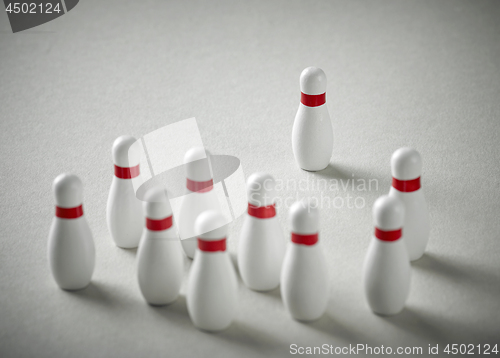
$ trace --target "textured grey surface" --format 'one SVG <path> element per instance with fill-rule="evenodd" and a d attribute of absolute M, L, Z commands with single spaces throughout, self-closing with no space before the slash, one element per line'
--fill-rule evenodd
<path fill-rule="evenodd" d="M 14 35 L 10 31 L 5 12 L 0 14 L 0 144 L 1 148 L 0 299 L 0 353 L 1 357 L 118 356 L 287 356 L 292 342 L 303 346 L 365 344 L 376 346 L 423 346 L 451 343 L 500 343 L 500 207 L 500 145 L 500 1 L 379 1 L 209 2 L 110 1 L 83 1 L 68 14 L 45 25 Z M 255 171 L 268 171 L 280 180 L 378 179 L 378 191 L 303 189 L 298 196 L 363 197 L 367 205 L 362 209 L 323 209 L 321 239 L 328 259 L 331 293 L 327 315 L 311 325 L 293 321 L 284 310 L 278 291 L 265 294 L 253 292 L 240 285 L 240 310 L 234 325 L 222 334 L 207 334 L 194 329 L 188 317 L 184 298 L 164 309 L 148 307 L 141 297 L 135 277 L 135 252 L 114 247 L 106 226 L 105 206 L 112 175 L 111 144 L 118 135 L 129 134 L 139 137 L 165 125 L 195 116 L 204 142 L 215 153 L 239 157 L 247 176 Z M 427 254 L 413 265 L 412 287 L 406 310 L 391 319 L 373 315 L 365 305 L 360 271 L 372 230 L 371 204 L 390 187 L 390 154 L 404 144 L 420 150 L 424 161 L 423 184 L 430 209 L 432 230 Z M 64 170 L 76 173 L 84 182 L 84 209 L 96 241 L 97 261 L 92 285 L 84 291 L 69 294 L 57 288 L 49 273 L 46 256 L 47 236 L 54 209 L 51 181 Z M 313 176 L 296 168 L 291 149 L 291 128 L 299 99 L 298 76 L 310 64 L 323 68 L 328 76 L 328 105 L 335 133 L 332 167 Z M 241 218 L 230 227 L 230 252 L 235 253 Z M 282 206 L 278 215 L 287 233 L 286 210 Z M 297 195 L 293 189 L 279 191 L 282 197 Z"/>

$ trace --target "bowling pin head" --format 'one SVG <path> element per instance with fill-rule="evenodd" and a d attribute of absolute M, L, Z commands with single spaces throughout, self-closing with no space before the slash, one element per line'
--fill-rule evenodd
<path fill-rule="evenodd" d="M 422 162 L 419 152 L 414 149 L 405 147 L 399 149 L 394 152 L 391 158 L 391 166 L 392 176 L 397 179 L 405 181 L 415 179 L 421 176 Z"/>
<path fill-rule="evenodd" d="M 422 163 L 420 155 L 415 149 L 404 147 L 395 151 L 391 157 L 392 187 L 401 192 L 413 192 L 419 190 L 421 186 L 420 180 Z"/>
<path fill-rule="evenodd" d="M 308 67 L 301 72 L 300 79 L 300 84 L 301 92 L 307 95 L 318 95 L 326 93 L 327 79 L 325 74 L 323 70 L 319 68 L 315 67 Z"/>
<path fill-rule="evenodd" d="M 247 188 L 248 200 L 249 204 L 259 207 L 274 205 L 276 196 L 275 191 L 275 180 L 271 175 L 266 173 L 258 172 L 259 173 L 254 173 L 248 178 L 247 183 Z"/>
<path fill-rule="evenodd" d="M 167 191 L 164 187 L 160 186 L 155 186 L 147 191 L 144 196 L 144 201 L 143 205 L 144 209 L 144 213 L 147 218 L 157 220 L 172 216 L 172 211 L 170 203 L 168 196 Z"/>
<path fill-rule="evenodd" d="M 309 200 L 302 200 L 294 203 L 291 207 L 289 211 L 289 218 L 292 231 L 297 234 L 313 234 L 318 233 L 319 229 L 319 211 L 316 205 L 312 205 L 312 202 Z"/>
<path fill-rule="evenodd" d="M 316 205 L 312 205 L 311 200 L 303 200 L 294 203 L 289 210 L 289 217 L 291 228 L 291 239 L 292 243 L 309 246 L 318 243 L 319 221 L 319 211 Z"/>
<path fill-rule="evenodd" d="M 62 208 L 72 208 L 80 206 L 82 203 L 82 198 L 83 186 L 81 181 L 76 175 L 64 173 L 56 177 L 54 181 L 52 186 L 56 201 L 56 206 Z"/>
<path fill-rule="evenodd" d="M 112 155 L 115 166 L 122 168 L 130 168 L 138 166 L 140 162 L 140 155 L 139 144 L 133 136 L 124 135 L 119 137 L 114 141 L 112 149 Z"/>
<path fill-rule="evenodd" d="M 209 210 L 202 213 L 198 216 L 195 222 L 195 232 L 198 238 L 207 241 L 214 241 L 218 240 L 225 239 L 227 235 L 227 220 L 224 215 L 218 212 L 213 210 Z"/>
<path fill-rule="evenodd" d="M 191 180 L 200 182 L 207 181 L 212 179 L 212 174 L 209 156 L 209 152 L 202 147 L 194 147 L 187 151 L 184 157 L 184 161 L 186 168 L 186 176 Z"/>
<path fill-rule="evenodd" d="M 187 151 L 184 157 L 184 163 L 186 168 L 187 186 L 188 189 L 193 192 L 203 192 L 210 191 L 213 186 L 213 178 L 210 160 L 210 153 L 202 147 L 194 147 Z"/>
<path fill-rule="evenodd" d="M 403 227 L 405 210 L 403 202 L 401 200 L 394 196 L 383 195 L 376 200 L 373 206 L 373 214 L 374 224 L 376 228 L 376 237 L 377 235 L 377 230 L 384 232 L 391 232 L 399 230 Z M 400 232 L 398 239 L 401 235 L 401 234 Z M 388 241 L 394 241 L 392 240 L 385 240 Z M 379 237 L 379 239 L 385 239 Z"/>

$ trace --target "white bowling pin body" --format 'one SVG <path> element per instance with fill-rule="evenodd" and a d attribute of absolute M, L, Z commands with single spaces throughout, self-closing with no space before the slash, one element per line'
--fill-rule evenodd
<path fill-rule="evenodd" d="M 187 194 L 183 196 L 180 207 L 179 214 L 179 232 L 183 248 L 187 256 L 192 259 L 194 255 L 197 245 L 194 228 L 196 218 L 202 213 L 209 210 L 213 210 L 220 211 L 217 195 L 213 186 L 213 177 L 211 169 L 209 153 L 202 147 L 195 147 L 187 151 L 184 160 L 186 169 L 187 185 L 186 183 Z"/>
<path fill-rule="evenodd" d="M 332 155 L 333 145 L 333 131 L 330 116 L 326 104 L 326 91 L 327 81 L 325 73 L 320 68 L 308 67 L 302 72 L 300 77 L 301 97 L 301 102 L 293 124 L 292 137 L 292 144 L 294 156 L 300 168 L 309 171 L 318 171 L 324 169 L 328 166 Z"/>
<path fill-rule="evenodd" d="M 198 236 L 198 245 L 190 270 L 187 288 L 187 306 L 189 315 L 194 325 L 200 329 L 210 331 L 218 331 L 226 329 L 234 319 L 237 309 L 237 277 L 232 263 L 226 248 L 226 238 L 227 234 L 226 219 L 217 211 L 206 211 L 199 216 L 196 221 L 196 232 L 202 233 Z"/>
<path fill-rule="evenodd" d="M 147 302 L 152 305 L 168 305 L 177 299 L 182 283 L 184 264 L 184 257 L 179 239 L 174 227 L 172 212 L 167 194 L 163 187 L 153 187 L 146 192 L 143 203 L 146 222 L 137 255 L 138 282 L 142 294 Z"/>
<path fill-rule="evenodd" d="M 365 259 L 363 271 L 365 295 L 368 303 L 373 312 L 383 315 L 391 315 L 399 313 L 403 309 L 409 293 L 411 273 L 409 259 L 403 237 L 404 232 L 402 228 L 405 212 L 404 205 L 398 198 L 387 196 L 381 196 L 374 204 L 373 211 L 375 226 L 375 233 L 372 237 Z"/>
<path fill-rule="evenodd" d="M 279 286 L 282 264 L 285 252 L 285 242 L 283 232 L 276 216 L 275 201 L 275 180 L 267 173 L 254 173 L 248 178 L 247 185 L 249 206 L 241 229 L 238 246 L 238 264 L 241 277 L 246 286 L 254 290 L 261 291 L 271 290 Z"/>
<path fill-rule="evenodd" d="M 322 249 L 318 240 L 319 224 L 319 210 L 306 201 L 300 201 L 293 204 L 289 213 L 292 231 L 292 240 L 288 245 L 283 264 L 281 279 L 281 293 L 285 307 L 295 320 L 310 321 L 318 319 L 323 315 L 327 307 L 329 288 L 326 263 Z"/>
<path fill-rule="evenodd" d="M 48 258 L 51 272 L 56 282 L 63 290 L 76 290 L 84 288 L 90 283 L 95 264 L 95 248 L 91 231 L 83 213 L 82 194 L 83 187 L 79 178 L 70 174 L 61 174 L 54 180 L 53 187 L 56 199 L 56 215 L 53 220 L 48 239 Z"/>
<path fill-rule="evenodd" d="M 136 196 L 134 188 L 133 181 L 140 176 L 140 170 L 139 166 L 140 158 L 140 153 L 135 145 L 136 141 L 132 136 L 121 136 L 115 140 L 112 150 L 114 165 L 114 174 L 108 198 L 107 207 L 107 221 L 109 230 L 114 241 L 117 246 L 123 248 L 134 248 L 138 246 L 142 233 L 144 217 L 142 211 L 141 202 Z"/>
<path fill-rule="evenodd" d="M 391 167 L 393 179 L 389 194 L 391 196 L 395 196 L 405 204 L 404 239 L 408 252 L 411 261 L 419 259 L 423 254 L 428 243 L 430 231 L 429 213 L 420 180 L 421 174 L 422 163 L 420 154 L 416 150 L 409 148 L 401 148 L 393 153 L 391 160 Z"/>

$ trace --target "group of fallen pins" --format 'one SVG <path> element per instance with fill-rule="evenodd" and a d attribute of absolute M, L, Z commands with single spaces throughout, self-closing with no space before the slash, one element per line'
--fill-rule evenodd
<path fill-rule="evenodd" d="M 176 227 L 165 187 L 156 186 L 147 191 L 143 202 L 137 199 L 132 180 L 140 175 L 139 167 L 140 155 L 133 150 L 134 137 L 122 136 L 115 140 L 112 151 L 115 170 L 107 205 L 107 222 L 112 237 L 119 248 L 137 248 L 137 273 L 139 286 L 145 300 L 152 305 L 167 305 L 177 300 L 183 279 L 184 253 L 193 260 L 189 273 L 186 296 L 188 313 L 194 325 L 202 330 L 219 331 L 230 325 L 237 312 L 237 276 L 226 248 L 227 222 L 217 206 L 208 152 L 203 148 L 191 148 L 184 157 L 189 195 L 183 196 Z M 251 290 L 268 291 L 280 286 L 284 307 L 296 320 L 309 321 L 319 319 L 326 311 L 329 289 L 325 256 L 319 240 L 319 209 L 306 200 L 295 202 L 289 210 L 290 240 L 287 246 L 276 213 L 273 176 L 265 173 L 254 173 L 247 180 L 248 208 L 239 237 L 237 262 L 242 280 Z M 420 185 L 421 157 L 415 149 L 399 148 L 391 157 L 392 185 L 388 194 L 377 199 L 373 207 L 375 229 L 365 258 L 363 279 L 366 299 L 373 312 L 384 315 L 396 314 L 402 310 L 408 297 L 410 285 L 410 261 L 417 260 L 423 255 L 429 236 L 429 219 L 425 199 Z M 94 270 L 95 252 L 93 238 L 82 209 L 82 183 L 76 175 L 61 174 L 53 182 L 56 204 L 56 214 L 49 233 L 48 258 L 52 274 L 58 285 L 64 290 L 79 290 L 89 285 Z M 308 67 L 300 75 L 301 100 L 292 131 L 293 153 L 298 164 L 303 170 L 316 171 L 326 168 L 332 155 L 333 135 L 330 118 L 326 105 L 326 76 L 320 68 Z"/>

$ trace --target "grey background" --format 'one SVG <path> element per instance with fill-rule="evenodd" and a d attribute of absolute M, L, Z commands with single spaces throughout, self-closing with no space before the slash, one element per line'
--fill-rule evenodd
<path fill-rule="evenodd" d="M 289 345 L 316 346 L 326 343 L 338 346 L 361 343 L 376 346 L 423 346 L 451 343 L 500 343 L 499 183 L 500 77 L 500 1 L 360 1 L 184 2 L 87 0 L 79 3 L 71 12 L 47 24 L 12 35 L 5 12 L 0 13 L 1 222 L 0 227 L 0 356 L 24 356 L 166 356 L 171 357 L 289 355 Z M 362 196 L 366 202 L 364 209 L 322 209 L 321 239 L 328 262 L 331 291 L 327 314 L 314 324 L 294 322 L 284 310 L 278 290 L 265 294 L 250 291 L 240 284 L 240 310 L 232 327 L 219 335 L 197 331 L 188 318 L 184 297 L 167 308 L 150 308 L 141 297 L 135 277 L 135 251 L 115 248 L 106 226 L 105 207 L 112 176 L 111 144 L 118 135 L 129 134 L 139 137 L 165 125 L 195 116 L 205 145 L 215 153 L 239 157 L 246 175 L 265 170 L 279 180 L 350 179 L 378 179 L 379 190 L 300 191 L 299 196 Z M 406 310 L 396 317 L 384 318 L 370 313 L 363 297 L 361 267 L 372 230 L 371 206 L 376 198 L 388 191 L 391 179 L 389 161 L 392 151 L 405 144 L 421 151 L 424 164 L 422 180 L 431 215 L 431 236 L 426 255 L 413 265 L 412 287 Z M 68 171 L 79 175 L 84 183 L 84 209 L 95 238 L 97 263 L 91 287 L 75 294 L 59 290 L 50 276 L 46 256 L 47 237 L 54 210 L 51 182 L 59 173 Z M 335 135 L 332 165 L 314 176 L 296 168 L 291 148 L 291 128 L 299 100 L 298 77 L 303 68 L 313 65 L 323 68 L 329 79 L 327 100 Z M 241 217 L 230 228 L 230 252 L 236 252 Z M 286 208 L 281 207 L 278 216 L 287 234 Z M 284 190 L 279 195 L 296 197 L 295 190 Z"/>

